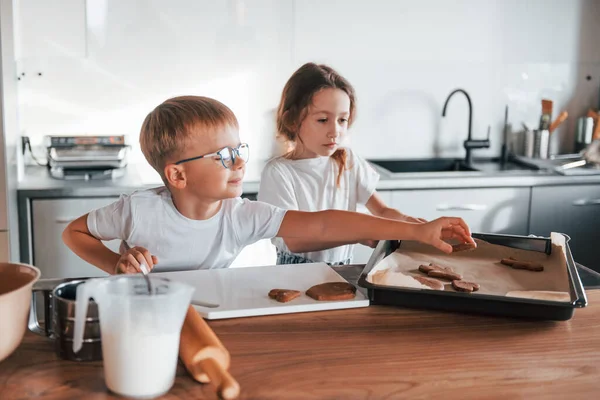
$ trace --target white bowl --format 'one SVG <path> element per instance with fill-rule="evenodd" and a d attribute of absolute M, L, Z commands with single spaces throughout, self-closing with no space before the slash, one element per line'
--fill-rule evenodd
<path fill-rule="evenodd" d="M 21 342 L 27 325 L 32 295 L 32 286 L 39 278 L 41 274 L 39 269 L 30 265 L 9 263 L 0 263 L 0 362 L 9 356 L 18 346 Z"/>

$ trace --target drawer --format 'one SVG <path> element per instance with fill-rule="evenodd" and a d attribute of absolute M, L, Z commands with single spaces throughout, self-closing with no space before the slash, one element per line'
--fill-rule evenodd
<path fill-rule="evenodd" d="M 530 188 L 484 188 L 480 189 L 447 189 L 394 191 L 392 205 L 405 214 L 430 220 L 443 216 L 463 217 L 473 232 L 511 234 L 523 235 L 527 234 L 529 212 Z"/>
<path fill-rule="evenodd" d="M 116 197 L 102 198 L 53 199 L 32 201 L 33 251 L 33 264 L 41 270 L 42 278 L 60 278 L 106 276 L 104 272 L 79 258 L 62 242 L 62 232 L 69 222 L 94 209 L 108 205 L 115 201 Z M 111 250 L 118 252 L 120 240 L 104 242 Z"/>

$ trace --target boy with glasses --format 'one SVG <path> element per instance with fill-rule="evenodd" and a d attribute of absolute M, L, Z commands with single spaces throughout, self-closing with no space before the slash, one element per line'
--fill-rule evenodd
<path fill-rule="evenodd" d="M 352 243 L 362 240 L 407 239 L 428 243 L 448 253 L 453 249 L 444 239 L 457 239 L 462 243 L 474 243 L 468 227 L 461 218 L 444 217 L 422 225 L 376 217 L 348 211 L 330 210 L 314 212 L 288 211 L 266 203 L 241 199 L 243 177 L 249 154 L 248 144 L 240 143 L 237 118 L 227 106 L 213 99 L 195 96 L 184 96 L 170 99 L 156 107 L 145 119 L 140 134 L 140 146 L 147 160 L 160 175 L 165 186 L 122 195 L 115 203 L 93 211 L 71 222 L 63 232 L 63 239 L 67 246 L 84 260 L 111 274 L 141 272 L 141 264 L 158 272 L 193 269 L 227 268 L 243 248 L 259 240 L 278 236 L 341 241 Z M 103 246 L 102 241 L 121 239 L 120 255 Z"/>

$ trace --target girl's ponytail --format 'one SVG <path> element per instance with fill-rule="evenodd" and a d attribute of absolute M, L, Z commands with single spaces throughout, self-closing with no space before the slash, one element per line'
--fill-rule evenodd
<path fill-rule="evenodd" d="M 345 148 L 340 148 L 333 153 L 330 157 L 335 161 L 338 166 L 338 173 L 336 181 L 336 187 L 340 187 L 341 178 L 343 174 L 347 167 L 346 162 L 347 164 L 347 152 Z"/>

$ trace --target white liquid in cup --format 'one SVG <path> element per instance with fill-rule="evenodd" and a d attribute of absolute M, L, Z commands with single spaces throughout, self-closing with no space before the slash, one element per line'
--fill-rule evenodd
<path fill-rule="evenodd" d="M 121 331 L 113 332 L 102 332 L 102 345 L 105 382 L 107 386 L 112 392 L 129 397 L 142 398 L 150 398 L 157 397 L 169 391 L 174 382 L 178 357 L 180 335 L 179 331 L 171 333 L 151 334 L 140 334 L 139 330 L 134 332 Z"/>

